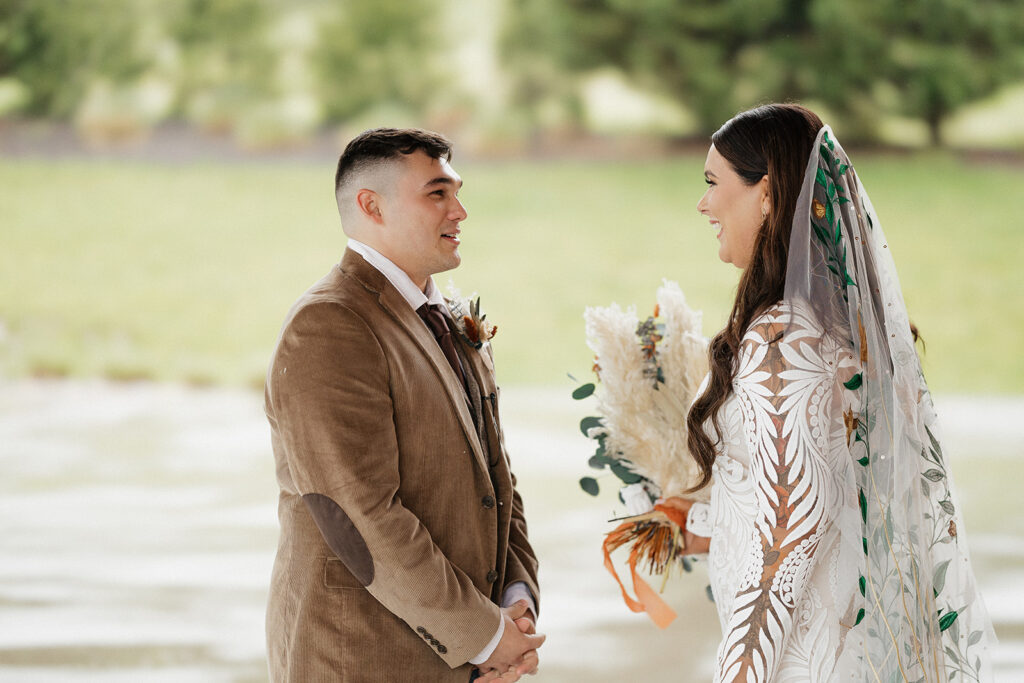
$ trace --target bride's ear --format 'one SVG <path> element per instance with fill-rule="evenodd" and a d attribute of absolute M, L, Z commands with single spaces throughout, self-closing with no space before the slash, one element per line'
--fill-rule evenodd
<path fill-rule="evenodd" d="M 771 212 L 770 187 L 770 181 L 769 176 L 765 174 L 758 183 L 760 186 L 762 191 L 761 200 L 761 210 L 762 218 L 766 218 Z"/>

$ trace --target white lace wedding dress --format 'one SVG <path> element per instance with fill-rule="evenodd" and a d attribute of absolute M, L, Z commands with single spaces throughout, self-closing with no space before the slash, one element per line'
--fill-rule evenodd
<path fill-rule="evenodd" d="M 850 655 L 846 636 L 858 617 L 857 569 L 844 560 L 844 552 L 859 552 L 847 539 L 860 539 L 857 496 L 844 416 L 855 396 L 841 384 L 857 371 L 852 355 L 819 330 L 808 315 L 780 304 L 756 319 L 743 339 L 738 370 L 730 396 L 718 414 L 724 442 L 718 445 L 710 503 L 694 503 L 687 522 L 691 532 L 710 537 L 709 576 L 724 635 L 717 654 L 715 681 L 812 681 L 816 683 L 839 680 L 840 658 Z"/>

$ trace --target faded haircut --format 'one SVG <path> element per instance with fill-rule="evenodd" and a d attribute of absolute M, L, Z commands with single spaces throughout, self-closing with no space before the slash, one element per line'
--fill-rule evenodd
<path fill-rule="evenodd" d="M 377 128 L 365 131 L 349 142 L 338 161 L 335 176 L 335 193 L 339 191 L 344 183 L 355 176 L 375 166 L 421 151 L 432 158 L 450 161 L 452 153 L 450 141 L 440 134 L 420 129 Z"/>

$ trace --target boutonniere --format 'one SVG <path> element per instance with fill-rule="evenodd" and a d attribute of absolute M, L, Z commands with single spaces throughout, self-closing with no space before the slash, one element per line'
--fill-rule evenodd
<path fill-rule="evenodd" d="M 479 296 L 464 298 L 454 295 L 448 301 L 449 309 L 453 319 L 456 330 L 473 348 L 479 349 L 496 335 L 497 327 L 486 320 L 486 314 L 481 312 Z"/>

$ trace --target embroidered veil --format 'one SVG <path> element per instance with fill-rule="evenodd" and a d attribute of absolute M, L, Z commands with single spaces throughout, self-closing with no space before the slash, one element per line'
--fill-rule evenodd
<path fill-rule="evenodd" d="M 996 641 L 986 609 L 976 588 L 959 509 L 927 384 L 923 377 L 893 261 L 873 207 L 848 158 L 827 125 L 818 134 L 806 170 L 793 224 L 784 299 L 807 306 L 824 330 L 860 360 L 856 373 L 844 385 L 854 397 L 843 417 L 853 463 L 843 490 L 857 494 L 859 514 L 840 516 L 840 581 L 855 582 L 855 616 L 838 664 L 840 680 L 954 682 L 992 680 L 990 651 Z"/>

